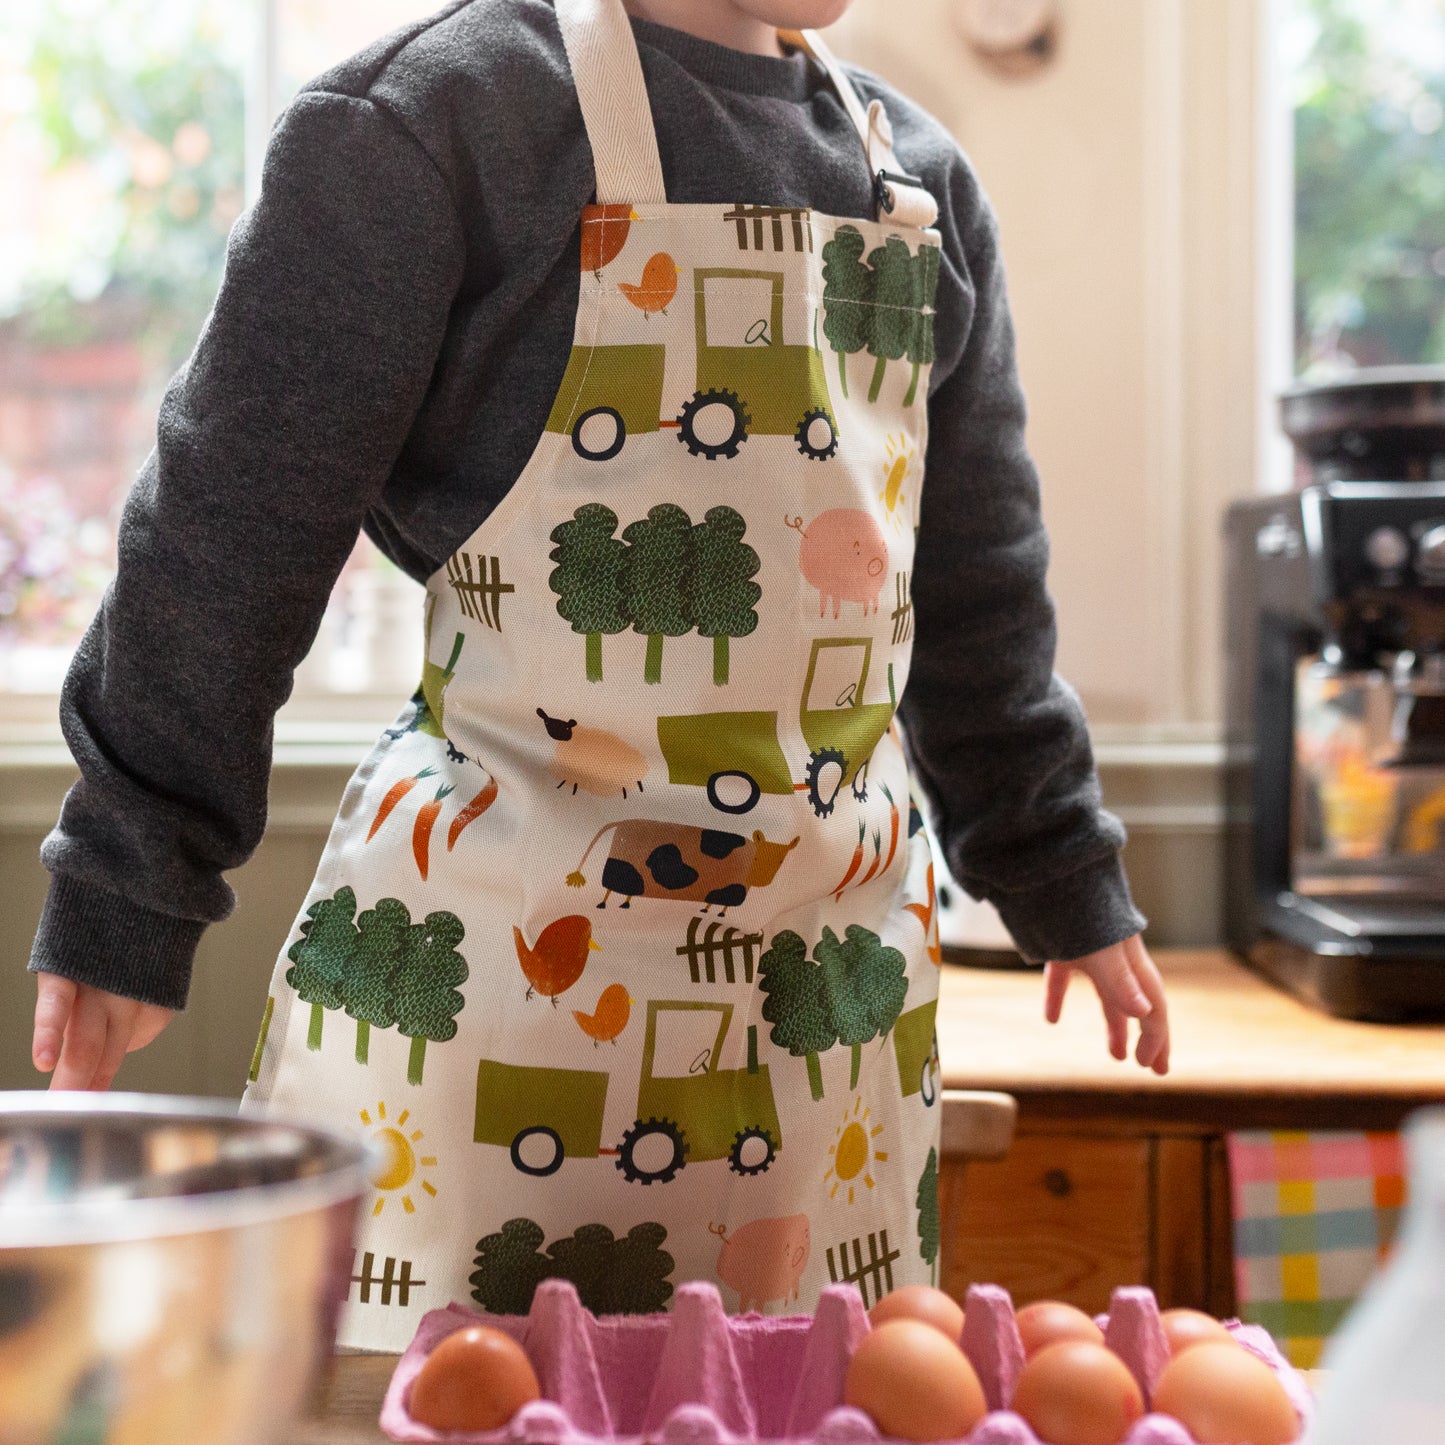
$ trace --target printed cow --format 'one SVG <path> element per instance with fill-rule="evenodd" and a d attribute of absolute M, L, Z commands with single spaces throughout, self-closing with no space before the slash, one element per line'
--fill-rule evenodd
<path fill-rule="evenodd" d="M 728 908 L 743 903 L 749 889 L 770 885 L 787 856 L 800 840 L 796 837 L 787 844 L 770 841 L 758 830 L 749 837 L 736 833 L 640 818 L 607 824 L 592 838 L 575 871 L 566 880 L 570 887 L 582 887 L 587 880 L 581 870 L 596 845 L 609 830 L 613 834 L 601 880 L 606 893 L 597 907 L 604 908 L 614 892 L 624 896 L 623 909 L 637 896 L 701 902 L 703 914 L 716 906 L 724 917 Z"/>

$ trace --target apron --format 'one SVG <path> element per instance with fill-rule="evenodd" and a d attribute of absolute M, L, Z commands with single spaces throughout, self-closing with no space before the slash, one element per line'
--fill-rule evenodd
<path fill-rule="evenodd" d="M 936 1277 L 940 1074 L 934 1028 L 939 975 L 932 865 L 893 717 L 907 678 L 912 627 L 909 585 L 920 499 L 939 253 L 933 198 L 895 167 L 881 105 L 867 110 L 816 35 L 788 34 L 826 66 L 858 130 L 882 219 L 850 220 L 762 204 L 668 204 L 639 59 L 620 0 L 556 0 L 597 171 L 597 202 L 584 210 L 575 344 L 542 437 L 507 498 L 426 584 L 423 686 L 350 781 L 313 885 L 275 971 L 244 1106 L 338 1125 L 376 1146 L 340 1343 L 391 1352 L 406 1346 L 423 1312 L 455 1300 L 494 1313 L 525 1313 L 539 1280 L 566 1277 L 597 1313 L 660 1311 L 684 1280 L 716 1281 L 730 1310 L 808 1311 L 829 1282 L 854 1282 L 869 1306 L 893 1287 Z"/>

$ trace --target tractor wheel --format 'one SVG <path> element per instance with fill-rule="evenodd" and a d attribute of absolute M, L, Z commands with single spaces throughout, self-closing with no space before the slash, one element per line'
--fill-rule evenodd
<path fill-rule="evenodd" d="M 519 1131 L 512 1141 L 510 1152 L 513 1165 L 520 1172 L 535 1177 L 547 1177 L 559 1171 L 565 1156 L 565 1149 L 559 1134 L 548 1126 L 534 1126 Z M 521 1151 L 525 1142 L 534 1137 L 550 1139 L 554 1151 L 548 1162 L 542 1165 L 535 1165 L 524 1162 Z"/>
<path fill-rule="evenodd" d="M 572 444 L 578 455 L 585 459 L 595 461 L 606 461 L 618 455 L 622 451 L 626 436 L 626 427 L 621 413 L 615 408 L 608 406 L 598 406 L 585 411 L 579 415 L 571 431 Z M 588 422 L 599 417 L 610 417 L 615 425 L 611 442 L 602 448 L 590 448 L 583 440 L 582 432 Z"/>
<path fill-rule="evenodd" d="M 854 799 L 860 802 L 866 802 L 868 794 L 868 775 L 871 759 L 862 764 L 855 774 L 851 789 Z"/>
<path fill-rule="evenodd" d="M 745 1176 L 754 1176 L 767 1170 L 776 1157 L 777 1147 L 770 1132 L 765 1128 L 749 1125 L 737 1133 L 728 1155 L 729 1166 L 735 1173 Z M 760 1141 L 764 1147 L 762 1156 L 758 1163 L 748 1164 L 743 1162 L 743 1149 L 752 1141 Z"/>
<path fill-rule="evenodd" d="M 679 439 L 694 457 L 700 455 L 710 460 L 723 456 L 736 457 L 740 446 L 747 438 L 752 418 L 736 393 L 727 389 L 712 389 L 696 392 L 683 407 L 677 419 Z M 731 413 L 732 427 L 726 437 L 715 443 L 704 441 L 697 433 L 697 420 L 701 414 L 715 407 L 722 407 Z"/>
<path fill-rule="evenodd" d="M 827 817 L 833 812 L 838 794 L 842 791 L 843 779 L 846 774 L 846 758 L 841 750 L 834 748 L 822 748 L 812 752 L 807 769 L 806 781 L 809 800 L 817 817 Z M 830 778 L 829 769 L 837 770 Z"/>
<path fill-rule="evenodd" d="M 638 1120 L 623 1136 L 616 1165 L 628 1181 L 648 1185 L 657 1182 L 668 1183 L 684 1168 L 688 1148 L 681 1129 L 673 1120 L 654 1118 L 644 1121 Z M 660 1169 L 642 1170 L 636 1163 L 636 1153 L 640 1143 L 654 1137 L 665 1137 L 672 1145 L 671 1157 Z"/>
<path fill-rule="evenodd" d="M 706 786 L 708 800 L 712 806 L 722 812 L 735 815 L 745 814 L 755 807 L 761 796 L 761 788 L 757 781 L 748 773 L 742 770 L 721 770 L 711 775 Z M 744 801 L 732 804 L 723 801 L 717 791 L 718 782 L 725 779 L 739 779 L 749 787 L 749 794 Z"/>
<path fill-rule="evenodd" d="M 815 407 L 803 415 L 794 434 L 799 452 L 809 458 L 821 461 L 829 459 L 836 453 L 838 446 L 838 436 L 835 422 L 827 410 Z M 815 426 L 821 422 L 827 434 L 823 445 L 819 445 L 814 436 Z"/>

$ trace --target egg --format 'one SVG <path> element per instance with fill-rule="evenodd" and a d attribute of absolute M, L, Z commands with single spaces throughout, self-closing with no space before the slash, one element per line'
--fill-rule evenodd
<path fill-rule="evenodd" d="M 979 1379 L 964 1354 L 935 1327 L 916 1319 L 898 1318 L 881 1323 L 861 1340 L 849 1363 L 845 1383 L 844 1402 L 869 1414 L 885 1437 L 921 1442 L 961 1439 L 969 1433 L 988 1411 Z"/>
<path fill-rule="evenodd" d="M 1277 1374 L 1265 1363 L 1234 1342 L 1204 1342 L 1188 1348 L 1167 1364 L 1154 1390 L 1152 1409 L 1180 1421 L 1200 1445 L 1290 1445 L 1298 1437 L 1302 1423 Z"/>
<path fill-rule="evenodd" d="M 1055 1301 L 1044 1300 L 1033 1303 L 1018 1311 L 1016 1319 L 1026 1358 L 1030 1357 L 1046 1346 L 1062 1340 L 1077 1340 L 1103 1345 L 1103 1332 L 1090 1316 L 1074 1306 Z"/>
<path fill-rule="evenodd" d="M 408 1409 L 413 1421 L 440 1430 L 490 1431 L 507 1423 L 521 1406 L 541 1396 L 535 1372 L 520 1346 L 508 1334 L 478 1325 L 449 1334 L 432 1349 L 412 1385 Z"/>
<path fill-rule="evenodd" d="M 1234 1343 L 1233 1337 L 1222 1323 L 1208 1314 L 1195 1310 L 1180 1308 L 1162 1312 L 1160 1320 L 1172 1357 L 1201 1342 Z"/>
<path fill-rule="evenodd" d="M 961 1340 L 964 1320 L 964 1309 L 948 1294 L 930 1286 L 906 1285 L 895 1289 L 881 1298 L 869 1312 L 870 1323 L 876 1327 L 890 1320 L 904 1318 L 917 1320 L 935 1327 L 956 1344 Z"/>
<path fill-rule="evenodd" d="M 1118 1445 L 1145 1411 L 1139 1384 L 1121 1360 L 1101 1344 L 1082 1340 L 1061 1340 L 1045 1346 L 1027 1361 L 1017 1380 L 1010 1408 L 1024 1418 L 1041 1439 L 1053 1445 Z"/>

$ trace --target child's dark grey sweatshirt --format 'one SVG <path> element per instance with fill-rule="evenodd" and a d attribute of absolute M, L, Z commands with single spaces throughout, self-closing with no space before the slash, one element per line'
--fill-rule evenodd
<path fill-rule="evenodd" d="M 157 441 L 124 510 L 118 576 L 78 652 L 61 700 L 63 730 L 82 772 L 41 855 L 54 878 L 30 965 L 166 1007 L 183 1006 L 201 931 L 234 905 L 224 874 L 248 858 L 264 832 L 274 715 L 315 635 L 332 586 L 362 527 L 411 577 L 425 579 L 462 543 L 510 488 L 538 440 L 569 355 L 579 284 L 580 213 L 594 189 L 592 161 L 553 11 L 547 0 L 458 0 L 431 20 L 389 37 L 306 88 L 276 126 L 257 206 L 236 226 L 213 315 L 160 409 Z M 1075 697 L 1053 674 L 1055 619 L 1045 588 L 1046 550 L 993 215 L 968 162 L 940 123 L 873 76 L 853 72 L 866 100 L 881 96 L 894 124 L 898 159 L 938 197 L 943 248 L 921 523 L 913 583 L 916 627 L 912 671 L 901 711 L 916 776 L 931 799 L 952 872 L 969 891 L 994 901 L 1029 957 L 1074 959 L 1140 928 L 1118 860 L 1122 829 L 1103 811 L 1084 720 Z M 821 70 L 805 56 L 755 57 L 640 21 L 635 24 L 670 200 L 808 206 L 846 218 L 872 215 L 870 185 L 858 137 Z"/>

